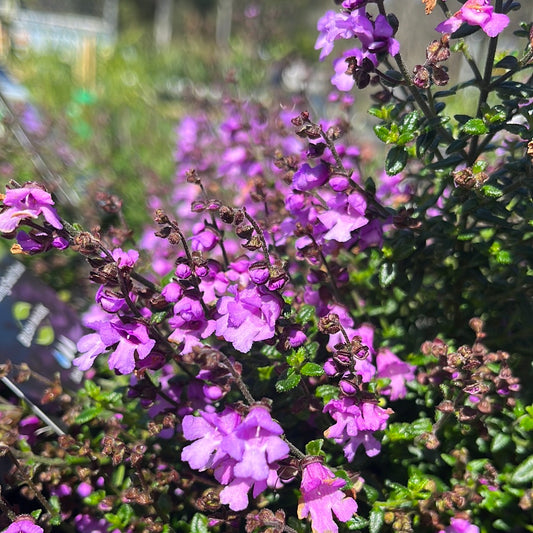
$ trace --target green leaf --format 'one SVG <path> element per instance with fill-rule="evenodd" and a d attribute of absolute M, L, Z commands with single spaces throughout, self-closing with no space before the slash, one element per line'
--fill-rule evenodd
<path fill-rule="evenodd" d="M 382 510 L 374 510 L 374 509 L 370 512 L 369 519 L 369 533 L 379 533 L 383 524 L 384 520 L 384 514 Z"/>
<path fill-rule="evenodd" d="M 490 185 L 485 185 L 480 188 L 482 194 L 487 197 L 495 199 L 501 197 L 503 193 L 500 189 L 494 186 Z"/>
<path fill-rule="evenodd" d="M 303 365 L 300 370 L 300 373 L 305 376 L 320 376 L 325 373 L 322 367 L 322 366 L 315 363 L 308 362 Z"/>
<path fill-rule="evenodd" d="M 378 138 L 380 140 L 385 143 L 387 143 L 389 138 L 389 134 L 390 134 L 389 130 L 386 126 L 382 125 L 377 125 L 375 126 L 374 127 L 374 132 Z"/>
<path fill-rule="evenodd" d="M 514 69 L 518 67 L 518 60 L 516 57 L 512 56 L 506 56 L 501 60 L 494 66 L 495 68 L 508 69 Z"/>
<path fill-rule="evenodd" d="M 499 451 L 506 447 L 511 441 L 510 435 L 503 433 L 497 433 L 492 441 L 490 449 L 494 453 Z"/>
<path fill-rule="evenodd" d="M 419 120 L 419 112 L 416 110 L 413 111 L 403 116 L 400 126 L 401 133 L 414 133 L 417 128 Z"/>
<path fill-rule="evenodd" d="M 405 167 L 407 163 L 408 155 L 407 151 L 404 147 L 400 146 L 395 146 L 388 152 L 385 163 L 385 169 L 387 174 L 391 176 L 395 175 L 401 172 Z"/>
<path fill-rule="evenodd" d="M 296 316 L 297 321 L 304 324 L 310 321 L 316 316 L 316 307 L 306 304 L 301 306 Z"/>
<path fill-rule="evenodd" d="M 520 464 L 516 469 L 512 475 L 511 480 L 512 484 L 521 484 L 528 483 L 533 480 L 533 456 L 530 456 Z"/>
<path fill-rule="evenodd" d="M 488 166 L 488 162 L 483 160 L 477 160 L 472 167 L 472 172 L 475 174 L 482 172 L 486 170 Z"/>
<path fill-rule="evenodd" d="M 483 120 L 478 118 L 472 118 L 465 123 L 461 129 L 465 133 L 469 135 L 481 135 L 487 133 L 488 129 Z"/>
<path fill-rule="evenodd" d="M 102 406 L 94 406 L 96 407 L 91 407 L 84 410 L 75 418 L 75 423 L 80 424 L 84 424 L 97 417 L 101 414 L 103 410 Z"/>
<path fill-rule="evenodd" d="M 379 495 L 379 491 L 367 483 L 366 482 L 363 486 L 363 492 L 364 492 L 369 503 L 373 504 L 378 499 Z"/>
<path fill-rule="evenodd" d="M 119 464 L 117 468 L 113 471 L 111 478 L 112 480 L 112 486 L 116 488 L 120 489 L 124 480 L 125 471 L 125 467 L 124 464 Z"/>
<path fill-rule="evenodd" d="M 403 146 L 412 140 L 415 136 L 415 134 L 410 132 L 405 132 L 407 133 L 402 133 L 398 138 L 396 142 L 397 146 Z"/>
<path fill-rule="evenodd" d="M 89 397 L 94 398 L 98 397 L 101 391 L 101 388 L 94 383 L 93 381 L 89 380 L 85 380 L 84 385 L 84 387 Z"/>
<path fill-rule="evenodd" d="M 421 418 L 423 419 L 418 419 L 411 423 L 393 423 L 388 426 L 386 430 L 386 434 L 391 441 L 404 440 L 411 440 L 419 436 L 432 430 L 432 421 L 428 418 Z"/>
<path fill-rule="evenodd" d="M 267 381 L 271 379 L 274 370 L 274 366 L 270 365 L 271 366 L 258 367 L 257 369 L 260 382 L 261 381 Z"/>
<path fill-rule="evenodd" d="M 301 377 L 299 374 L 295 373 L 293 369 L 290 369 L 287 373 L 287 377 L 278 381 L 275 386 L 277 392 L 279 393 L 286 392 L 296 387 L 300 383 Z"/>
<path fill-rule="evenodd" d="M 511 264 L 513 262 L 511 254 L 507 251 L 503 250 L 497 253 L 495 257 L 497 262 L 500 264 L 505 265 Z"/>
<path fill-rule="evenodd" d="M 83 499 L 84 503 L 91 506 L 95 506 L 99 504 L 106 496 L 106 494 L 105 490 L 101 489 L 93 492 L 89 495 Z"/>
<path fill-rule="evenodd" d="M 196 513 L 193 517 L 190 524 L 190 533 L 209 533 L 208 522 L 208 518 L 204 515 L 200 513 Z"/>
<path fill-rule="evenodd" d="M 316 388 L 315 393 L 316 397 L 322 398 L 323 402 L 326 403 L 332 399 L 337 398 L 339 392 L 339 388 L 335 386 L 331 385 L 321 385 Z"/>
<path fill-rule="evenodd" d="M 153 324 L 160 324 L 166 317 L 168 312 L 162 311 L 161 312 L 157 312 L 152 314 L 150 318 L 150 323 Z"/>
<path fill-rule="evenodd" d="M 360 530 L 365 528 L 368 526 L 369 522 L 368 520 L 360 516 L 356 516 L 346 522 L 345 524 L 348 530 L 353 531 Z"/>
<path fill-rule="evenodd" d="M 391 285 L 391 283 L 395 280 L 396 276 L 396 264 L 384 263 L 380 266 L 379 275 L 379 280 L 381 287 L 386 288 Z"/>
<path fill-rule="evenodd" d="M 318 456 L 323 456 L 324 452 L 322 451 L 322 447 L 324 443 L 324 439 L 316 439 L 318 440 L 313 440 L 307 443 L 305 449 L 306 449 L 306 453 L 307 455 Z"/>

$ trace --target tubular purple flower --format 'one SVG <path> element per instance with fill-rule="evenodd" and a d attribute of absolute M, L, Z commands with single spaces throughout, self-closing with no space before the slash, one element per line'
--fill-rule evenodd
<path fill-rule="evenodd" d="M 359 446 L 363 443 L 367 456 L 372 457 L 380 453 L 381 445 L 373 435 L 375 431 L 385 429 L 387 420 L 391 412 L 390 408 L 386 410 L 373 403 L 367 402 L 357 403 L 352 397 L 342 397 L 344 398 L 330 400 L 323 411 L 329 413 L 336 422 L 324 432 L 325 437 L 331 438 L 337 443 L 342 445 L 345 456 L 348 461 L 352 461 Z"/>
<path fill-rule="evenodd" d="M 380 392 L 389 396 L 392 401 L 397 399 L 404 398 L 407 392 L 405 382 L 414 380 L 414 374 L 416 367 L 401 360 L 394 354 L 387 348 L 379 350 L 376 359 L 376 364 L 378 372 L 378 378 L 390 378 L 390 384 Z"/>
<path fill-rule="evenodd" d="M 499 13 L 494 13 L 494 9 L 489 0 L 467 0 L 460 9 L 451 17 L 434 28 L 441 33 L 452 33 L 458 30 L 463 23 L 467 23 L 473 26 L 480 26 L 483 31 L 490 37 L 495 37 L 507 27 L 510 21 L 507 15 Z"/>
<path fill-rule="evenodd" d="M 466 519 L 458 518 L 452 518 L 450 521 L 450 526 L 446 527 L 445 530 L 440 530 L 439 533 L 479 533 L 480 531 L 479 527 L 472 524 Z"/>
<path fill-rule="evenodd" d="M 244 353 L 249 352 L 254 341 L 264 340 L 272 338 L 275 333 L 275 324 L 281 313 L 282 301 L 278 294 L 264 290 L 259 287 L 249 287 L 240 291 L 234 286 L 229 289 L 235 296 L 224 296 L 217 302 L 216 335 L 221 336 L 227 341 L 232 343 L 235 349 Z"/>
<path fill-rule="evenodd" d="M 300 519 L 310 516 L 313 533 L 338 533 L 338 527 L 333 518 L 333 514 L 342 522 L 346 522 L 357 512 L 358 506 L 354 499 L 345 495 L 340 489 L 345 485 L 345 481 L 337 477 L 326 467 L 322 464 L 321 458 L 317 457 L 315 461 L 309 460 L 302 471 L 301 496 L 298 503 L 298 515 Z"/>
<path fill-rule="evenodd" d="M 248 414 L 236 430 L 224 439 L 221 448 L 237 462 L 234 467 L 234 476 L 244 478 L 250 477 L 256 481 L 266 480 L 271 469 L 270 465 L 276 461 L 286 458 L 289 452 L 289 446 L 279 437 L 283 432 L 281 426 L 272 420 L 269 410 L 263 406 L 256 406 L 251 408 Z"/>
<path fill-rule="evenodd" d="M 26 219 L 36 219 L 42 214 L 47 222 L 56 229 L 62 229 L 63 227 L 56 212 L 52 207 L 54 203 L 49 193 L 41 188 L 26 184 L 25 186 L 17 189 L 7 189 L 6 193 L 2 199 L 3 206 L 8 208 L 0 212 L 0 232 L 5 233 L 9 233 L 13 231 Z"/>
<path fill-rule="evenodd" d="M 43 533 L 44 531 L 41 527 L 35 524 L 32 519 L 26 517 L 26 515 L 23 515 L 20 517 L 1 533 Z"/>

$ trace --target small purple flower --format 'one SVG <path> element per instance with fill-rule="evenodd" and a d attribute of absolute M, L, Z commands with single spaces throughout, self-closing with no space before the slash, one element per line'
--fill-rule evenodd
<path fill-rule="evenodd" d="M 439 533 L 479 533 L 480 531 L 479 527 L 472 524 L 466 519 L 456 518 L 452 518 L 450 521 L 450 525 L 444 530 L 440 530 Z"/>
<path fill-rule="evenodd" d="M 321 186 L 328 180 L 329 174 L 328 166 L 323 163 L 320 163 L 313 167 L 305 163 L 294 173 L 292 182 L 294 188 L 300 191 L 308 191 Z"/>
<path fill-rule="evenodd" d="M 42 424 L 40 419 L 34 415 L 29 416 L 24 418 L 19 422 L 19 438 L 26 438 L 27 442 L 31 445 L 38 441 L 38 436 L 36 431 Z"/>
<path fill-rule="evenodd" d="M 288 457 L 289 447 L 279 436 L 283 433 L 281 426 L 273 420 L 267 408 L 263 406 L 253 406 L 237 429 L 225 438 L 221 448 L 237 462 L 233 468 L 234 476 L 244 478 L 249 477 L 257 481 L 264 480 L 268 478 L 271 469 L 270 465 L 276 461 Z"/>
<path fill-rule="evenodd" d="M 47 251 L 52 248 L 63 250 L 69 246 L 69 241 L 63 237 L 43 232 L 39 232 L 35 230 L 31 230 L 29 234 L 22 230 L 16 234 L 16 239 L 23 253 L 31 255 Z"/>
<path fill-rule="evenodd" d="M 194 225 L 192 229 L 193 235 L 190 239 L 191 243 L 191 247 L 193 251 L 200 251 L 204 252 L 212 250 L 216 246 L 220 239 L 215 233 L 202 222 Z"/>
<path fill-rule="evenodd" d="M 275 333 L 275 324 L 281 313 L 282 301 L 278 294 L 264 290 L 259 287 L 249 287 L 240 291 L 233 285 L 229 290 L 235 296 L 223 296 L 217 303 L 216 335 L 221 336 L 227 341 L 232 343 L 235 349 L 243 353 L 249 352 L 254 341 L 264 340 L 272 338 Z"/>
<path fill-rule="evenodd" d="M 388 22 L 386 16 L 379 14 L 373 22 L 366 17 L 359 17 L 358 26 L 355 32 L 360 41 L 363 46 L 363 51 L 375 54 L 383 53 L 387 53 L 394 56 L 399 52 L 400 46 L 397 40 L 393 39 L 393 29 Z"/>
<path fill-rule="evenodd" d="M 414 372 L 417 367 L 404 362 L 389 350 L 385 348 L 379 351 L 376 358 L 376 364 L 378 372 L 378 378 L 390 378 L 390 384 L 380 392 L 389 396 L 392 401 L 405 397 L 407 391 L 405 383 L 414 379 Z"/>
<path fill-rule="evenodd" d="M 458 30 L 463 23 L 467 23 L 472 26 L 480 26 L 483 31 L 490 37 L 495 37 L 505 29 L 511 20 L 507 15 L 499 13 L 494 13 L 494 9 L 489 0 L 467 0 L 460 9 L 451 17 L 434 28 L 441 33 L 452 33 Z"/>
<path fill-rule="evenodd" d="M 99 519 L 86 514 L 77 514 L 74 519 L 75 526 L 78 533 L 108 533 L 110 525 L 108 521 L 103 518 Z M 119 529 L 114 529 L 109 533 L 120 533 Z"/>
<path fill-rule="evenodd" d="M 328 412 L 337 423 L 330 427 L 323 434 L 328 438 L 332 438 L 336 443 L 341 444 L 346 458 L 351 462 L 354 458 L 358 447 L 363 443 L 367 456 L 372 457 L 380 453 L 381 445 L 372 434 L 376 431 L 385 429 L 387 420 L 392 410 L 386 410 L 373 403 L 367 402 L 357 403 L 352 397 L 342 397 L 344 398 L 330 400 L 324 408 L 324 412 Z"/>
<path fill-rule="evenodd" d="M 87 370 L 93 365 L 95 358 L 117 343 L 115 350 L 110 354 L 108 362 L 110 369 L 116 369 L 122 374 L 130 374 L 135 368 L 135 352 L 141 360 L 148 356 L 155 344 L 155 340 L 149 338 L 147 327 L 141 323 L 124 323 L 118 318 L 113 318 L 108 321 L 96 321 L 89 326 L 97 332 L 83 336 L 78 342 L 77 347 L 80 354 L 72 363 L 81 370 Z"/>
<path fill-rule="evenodd" d="M 366 225 L 369 220 L 365 217 L 366 205 L 366 201 L 362 195 L 358 193 L 353 193 L 348 196 L 343 193 L 339 193 L 328 202 L 329 209 L 318 215 L 318 218 L 328 231 L 324 234 L 323 238 L 327 240 L 334 240 L 338 242 L 347 242 L 351 237 L 351 232 Z"/>
<path fill-rule="evenodd" d="M 111 370 L 115 369 L 122 374 L 131 374 L 135 368 L 135 352 L 141 360 L 148 356 L 155 344 L 155 340 L 149 338 L 147 327 L 141 323 L 123 323 L 118 321 L 110 323 L 112 327 L 119 336 L 119 341 L 117 346 L 113 352 L 109 356 L 108 363 Z"/>
<path fill-rule="evenodd" d="M 317 24 L 317 28 L 319 32 L 319 36 L 315 44 L 315 50 L 321 50 L 320 57 L 321 61 L 331 53 L 333 49 L 335 40 L 340 39 L 349 39 L 355 36 L 355 30 L 358 26 L 358 18 L 366 18 L 365 14 L 361 17 L 357 15 L 360 11 L 356 11 L 352 13 L 336 12 L 329 10 L 319 20 Z"/>
<path fill-rule="evenodd" d="M 111 313 L 115 313 L 123 308 L 126 304 L 125 299 L 123 295 L 114 291 L 105 285 L 101 285 L 97 291 L 95 296 L 95 300 L 106 312 Z"/>
<path fill-rule="evenodd" d="M 237 427 L 241 421 L 241 417 L 236 411 L 226 408 L 221 414 L 200 411 L 200 416 L 186 415 L 183 419 L 182 426 L 184 438 L 194 442 L 186 447 L 182 450 L 181 459 L 189 463 L 190 467 L 196 470 L 202 471 L 212 467 L 217 464 L 227 456 L 226 452 L 220 450 L 220 446 L 224 437 L 233 432 Z"/>
<path fill-rule="evenodd" d="M 42 214 L 47 222 L 56 229 L 62 229 L 63 227 L 56 212 L 52 207 L 54 203 L 49 193 L 41 188 L 32 186 L 32 184 L 27 184 L 23 187 L 15 189 L 7 189 L 3 199 L 3 206 L 8 208 L 0 212 L 0 232 L 9 233 L 13 231 L 26 219 L 36 219 Z"/>
<path fill-rule="evenodd" d="M 44 531 L 41 527 L 35 524 L 32 519 L 26 515 L 22 515 L 1 533 L 43 533 Z"/>
<path fill-rule="evenodd" d="M 309 462 L 304 466 L 302 474 L 301 495 L 298 505 L 298 518 L 302 519 L 310 515 L 312 529 L 313 533 L 338 533 L 338 527 L 333 518 L 333 512 L 340 522 L 347 522 L 357 511 L 358 506 L 354 499 L 345 495 L 340 489 L 345 485 L 345 481 L 337 477 L 326 467 L 322 463 L 318 456 L 315 461 Z"/>
<path fill-rule="evenodd" d="M 175 329 L 168 338 L 168 340 L 177 344 L 183 343 L 182 352 L 184 354 L 190 353 L 193 347 L 201 344 L 200 338 L 206 338 L 212 334 L 215 328 L 215 324 L 213 320 L 206 320 L 205 313 L 200 301 L 196 298 L 184 296 L 174 306 L 173 311 L 174 315 L 168 321 L 170 327 Z"/>
<path fill-rule="evenodd" d="M 130 250 L 126 252 L 119 248 L 115 248 L 111 253 L 113 258 L 117 264 L 120 269 L 131 269 L 139 257 L 139 253 L 135 250 Z"/>
<path fill-rule="evenodd" d="M 76 491 L 81 498 L 85 498 L 89 496 L 93 491 L 93 488 L 91 484 L 86 482 L 83 482 L 78 485 Z"/>

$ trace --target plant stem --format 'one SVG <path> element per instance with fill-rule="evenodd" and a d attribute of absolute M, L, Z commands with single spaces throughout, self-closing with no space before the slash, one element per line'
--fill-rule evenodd
<path fill-rule="evenodd" d="M 490 93 L 492 74 L 498 42 L 498 36 L 490 38 L 489 46 L 485 63 L 483 78 L 481 81 L 480 92 L 476 114 L 476 118 L 481 118 L 483 106 L 486 104 L 488 96 Z M 479 141 L 479 137 L 475 136 L 472 140 L 467 161 L 471 165 L 475 162 L 479 155 L 478 145 Z M 495 7 L 495 13 L 502 13 L 503 0 L 496 0 Z"/>

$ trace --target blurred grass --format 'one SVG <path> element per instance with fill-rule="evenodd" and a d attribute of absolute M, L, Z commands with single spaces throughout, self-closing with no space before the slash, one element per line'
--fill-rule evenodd
<path fill-rule="evenodd" d="M 68 182 L 81 194 L 88 194 L 90 184 L 122 198 L 127 222 L 137 230 L 150 218 L 145 208 L 146 187 L 156 182 L 171 184 L 174 172 L 173 154 L 175 141 L 174 129 L 177 122 L 191 107 L 191 100 L 211 95 L 215 100 L 225 91 L 247 98 L 264 90 L 269 81 L 271 65 L 287 56 L 295 48 L 287 40 L 252 45 L 246 35 L 235 35 L 227 49 L 217 49 L 213 41 L 193 34 L 183 36 L 165 51 L 155 51 L 150 35 L 140 27 L 123 33 L 115 47 L 96 51 L 94 77 L 83 76 L 82 55 L 68 50 L 51 52 L 25 51 L 13 53 L 9 62 L 9 69 L 29 90 L 32 101 L 42 113 L 54 134 L 48 137 L 47 144 L 58 143 L 58 137 L 74 149 L 76 156 L 75 168 L 62 169 Z M 54 152 L 54 146 L 48 146 L 47 151 Z M 235 81 L 228 84 L 227 77 Z"/>

